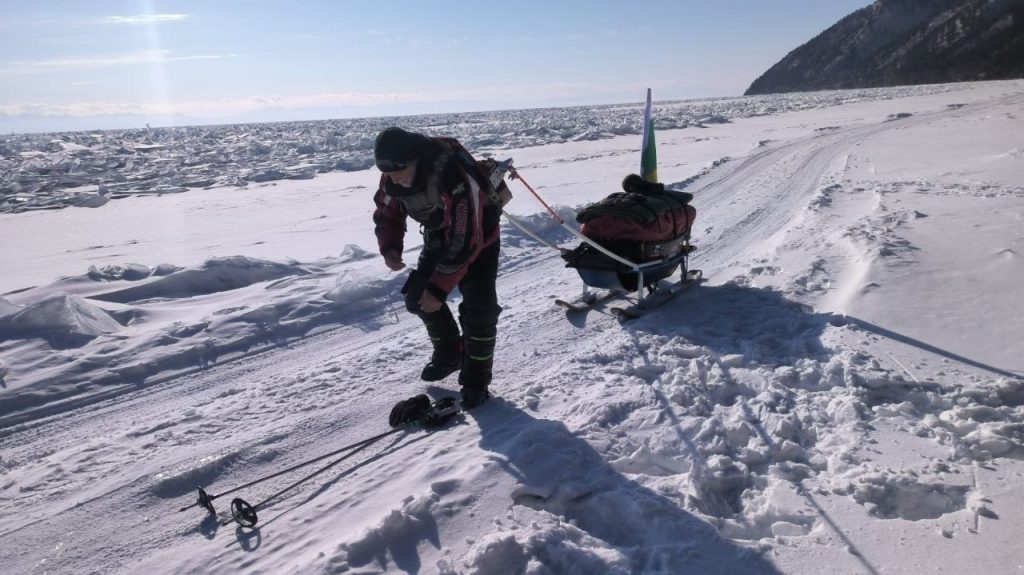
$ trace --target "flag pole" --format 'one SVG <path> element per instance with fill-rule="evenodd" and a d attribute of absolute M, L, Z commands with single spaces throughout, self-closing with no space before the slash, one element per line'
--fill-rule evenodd
<path fill-rule="evenodd" d="M 646 180 L 654 183 L 658 183 L 656 150 L 655 146 L 654 127 L 652 115 L 652 93 L 650 88 L 647 89 L 646 104 L 643 119 L 643 136 L 641 160 L 641 171 L 640 175 Z"/>

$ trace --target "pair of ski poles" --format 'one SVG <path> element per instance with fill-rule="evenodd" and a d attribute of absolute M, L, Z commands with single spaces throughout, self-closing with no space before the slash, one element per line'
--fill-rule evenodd
<path fill-rule="evenodd" d="M 413 420 L 402 423 L 390 430 L 337 449 L 331 452 L 217 494 L 208 494 L 202 487 L 198 488 L 198 500 L 194 503 L 179 509 L 180 513 L 195 507 L 205 508 L 212 516 L 217 514 L 213 504 L 214 500 L 335 456 L 344 453 L 341 457 L 305 476 L 255 504 L 250 504 L 238 496 L 231 501 L 231 516 L 219 522 L 223 527 L 234 521 L 244 527 L 254 527 L 258 521 L 257 510 L 298 486 L 352 457 L 364 449 L 389 436 L 402 432 L 415 425 L 424 424 L 438 425 L 446 421 L 459 412 L 459 407 L 453 398 L 444 398 L 433 403 L 423 415 Z"/>

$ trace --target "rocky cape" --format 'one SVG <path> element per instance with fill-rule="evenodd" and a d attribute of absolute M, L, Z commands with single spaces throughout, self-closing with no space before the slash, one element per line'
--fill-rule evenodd
<path fill-rule="evenodd" d="M 751 95 L 805 91 L 860 88 L 1020 78 L 1024 76 L 1024 3 L 1019 0 L 878 0 L 872 4 L 849 15 L 813 39 L 794 50 L 754 81 L 744 94 Z"/>

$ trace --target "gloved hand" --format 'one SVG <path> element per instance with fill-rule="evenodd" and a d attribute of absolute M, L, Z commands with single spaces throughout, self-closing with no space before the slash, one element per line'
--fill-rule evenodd
<path fill-rule="evenodd" d="M 431 291 L 425 289 L 421 297 L 419 298 L 418 303 L 420 310 L 425 313 L 433 313 L 441 309 L 443 303 L 435 297 Z"/>
<path fill-rule="evenodd" d="M 386 265 L 390 270 L 395 271 L 402 270 L 405 266 L 401 253 L 396 251 L 389 251 L 389 252 L 382 254 Z"/>
<path fill-rule="evenodd" d="M 428 276 L 417 269 L 413 269 L 410 274 L 401 291 L 404 296 L 407 310 L 414 314 L 433 313 L 441 309 L 445 299 L 444 293 L 434 293 L 437 289 L 428 282 Z"/>
<path fill-rule="evenodd" d="M 405 296 L 406 309 L 411 313 L 417 314 L 420 313 L 419 302 L 426 290 L 426 277 L 416 268 L 412 269 L 400 292 Z"/>

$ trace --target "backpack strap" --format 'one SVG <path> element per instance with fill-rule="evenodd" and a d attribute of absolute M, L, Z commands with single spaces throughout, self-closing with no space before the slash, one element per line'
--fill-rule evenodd
<path fill-rule="evenodd" d="M 434 137 L 433 139 L 441 144 L 443 148 L 451 151 L 459 161 L 460 165 L 485 193 L 487 203 L 496 206 L 500 209 L 510 201 L 512 197 L 511 192 L 503 180 L 504 174 L 510 167 L 512 161 L 499 162 L 491 158 L 476 160 L 457 139 L 449 137 Z"/>

